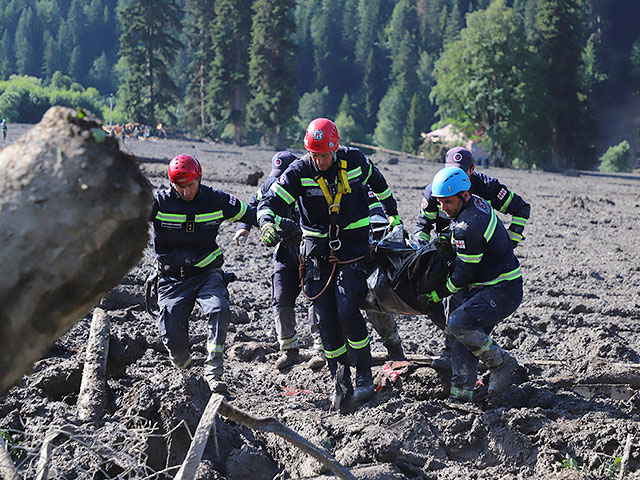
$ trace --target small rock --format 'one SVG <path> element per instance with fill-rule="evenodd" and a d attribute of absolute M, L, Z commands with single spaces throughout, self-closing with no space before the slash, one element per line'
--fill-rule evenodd
<path fill-rule="evenodd" d="M 257 171 L 247 175 L 245 182 L 245 184 L 253 186 L 257 186 L 258 184 L 259 179 L 263 176 L 263 172 L 259 171 Z"/>
<path fill-rule="evenodd" d="M 246 310 L 241 307 L 234 305 L 230 305 L 230 323 L 235 324 L 246 324 L 250 323 L 250 319 L 248 314 Z"/>

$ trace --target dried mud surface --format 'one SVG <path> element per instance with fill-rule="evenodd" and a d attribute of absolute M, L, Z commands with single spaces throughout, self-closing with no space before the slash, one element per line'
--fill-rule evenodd
<path fill-rule="evenodd" d="M 225 254 L 225 268 L 239 277 L 229 288 L 235 315 L 227 339 L 225 380 L 232 394 L 229 403 L 254 415 L 274 417 L 325 450 L 362 479 L 540 479 L 619 478 L 614 464 L 630 441 L 626 478 L 640 478 L 640 242 L 640 176 L 577 172 L 562 174 L 487 168 L 483 172 L 499 178 L 532 204 L 532 217 L 525 231 L 526 239 L 516 251 L 522 265 L 526 295 L 518 311 L 495 328 L 494 338 L 520 361 L 516 384 L 496 401 L 476 407 L 456 407 L 445 401 L 441 378 L 432 368 L 413 366 L 394 384 L 385 388 L 359 410 L 347 415 L 329 411 L 330 378 L 326 367 L 315 372 L 300 364 L 281 374 L 274 367 L 278 346 L 270 311 L 271 250 L 262 246 L 254 229 L 244 247 L 233 244 L 234 225 L 224 224 L 219 239 Z M 210 393 L 201 375 L 206 352 L 204 318 L 199 310 L 194 311 L 190 326 L 194 365 L 184 372 L 171 367 L 152 318 L 143 308 L 143 283 L 153 261 L 149 248 L 141 261 L 101 303 L 112 320 L 108 368 L 108 404 L 99 425 L 87 426 L 77 422 L 76 404 L 91 316 L 81 319 L 9 393 L 0 399 L 0 423 L 24 478 L 35 478 L 37 456 L 48 431 L 62 432 L 52 440 L 49 478 L 173 478 L 184 457 Z M 319 463 L 275 435 L 260 432 L 217 418 L 215 439 L 211 438 L 196 478 L 240 480 L 244 479 L 331 478 Z M 138 156 L 141 168 L 156 188 L 167 184 L 166 165 L 178 153 L 193 153 L 203 162 L 204 182 L 248 200 L 258 187 L 245 184 L 248 176 L 260 171 L 268 175 L 271 150 L 175 139 L 129 140 L 121 148 Z M 387 155 L 372 155 L 389 182 L 406 225 L 412 231 L 424 186 L 441 166 L 400 157 L 397 164 Z M 442 336 L 425 316 L 397 317 L 406 354 L 438 355 L 443 342 Z M 304 300 L 298 299 L 299 334 L 305 349 L 312 347 Z M 371 330 L 373 352 L 385 352 L 378 336 Z"/>

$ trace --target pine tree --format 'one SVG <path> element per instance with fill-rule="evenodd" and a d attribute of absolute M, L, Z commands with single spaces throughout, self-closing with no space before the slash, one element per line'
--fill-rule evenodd
<path fill-rule="evenodd" d="M 124 63 L 125 75 L 119 89 L 119 95 L 123 101 L 126 113 L 133 119 L 154 126 L 159 117 L 164 122 L 174 117 L 168 110 L 178 97 L 178 89 L 173 79 L 169 77 L 168 70 L 178 52 L 182 49 L 182 45 L 176 34 L 180 31 L 182 14 L 178 0 L 139 0 L 128 5 L 118 11 L 122 27 L 122 34 L 120 38 L 120 54 Z"/>
<path fill-rule="evenodd" d="M 40 62 L 37 56 L 36 42 L 32 41 L 36 38 L 39 38 L 37 24 L 32 9 L 29 7 L 24 10 L 21 15 L 17 25 L 14 44 L 15 48 L 16 65 L 18 73 L 24 75 L 38 76 L 40 72 L 39 66 Z"/>
<path fill-rule="evenodd" d="M 583 21 L 582 17 L 583 5 L 582 0 L 539 0 L 536 22 L 536 50 L 542 62 L 542 69 L 539 73 L 539 78 L 544 86 L 542 90 L 546 95 L 542 100 L 545 106 L 545 123 L 547 127 L 547 140 L 551 147 L 551 158 L 549 167 L 558 170 L 580 166 L 585 159 L 582 146 L 589 143 L 587 138 L 595 133 L 586 129 L 584 114 L 579 98 L 579 67 L 581 62 Z"/>
<path fill-rule="evenodd" d="M 423 116 L 422 107 L 419 95 L 415 93 L 412 98 L 404 127 L 402 133 L 402 139 L 401 150 L 407 152 L 417 154 L 421 141 L 421 137 L 423 121 Z"/>
<path fill-rule="evenodd" d="M 186 78 L 186 93 L 184 103 L 184 111 L 182 123 L 186 128 L 199 130 L 200 133 L 204 133 L 209 122 L 206 106 L 206 91 L 211 78 L 211 66 L 213 59 L 214 51 L 212 47 L 212 36 L 213 32 L 211 26 L 215 17 L 215 0 L 186 0 L 185 5 L 185 14 L 184 27 L 187 44 L 192 53 L 192 59 L 187 67 Z"/>
<path fill-rule="evenodd" d="M 400 80 L 392 85 L 381 101 L 377 117 L 377 124 L 374 132 L 373 139 L 376 145 L 389 149 L 398 150 L 402 149 L 402 131 L 406 121 L 406 115 L 408 108 L 408 100 L 405 95 L 408 86 L 404 80 Z"/>
<path fill-rule="evenodd" d="M 250 52 L 249 83 L 252 97 L 247 107 L 248 119 L 251 129 L 262 134 L 262 142 L 284 148 L 284 128 L 290 120 L 295 108 L 295 66 L 293 61 L 296 48 L 292 40 L 295 27 L 292 17 L 294 0 L 256 0 L 253 5 L 254 11 Z"/>
<path fill-rule="evenodd" d="M 213 117 L 221 121 L 222 125 L 229 125 L 233 131 L 233 139 L 236 144 L 240 143 L 246 135 L 245 115 L 248 98 L 248 72 L 251 19 L 251 0 L 218 0 L 216 4 L 214 21 L 212 31 L 212 46 L 214 53 L 211 65 L 211 78 L 208 89 L 207 108 Z"/>

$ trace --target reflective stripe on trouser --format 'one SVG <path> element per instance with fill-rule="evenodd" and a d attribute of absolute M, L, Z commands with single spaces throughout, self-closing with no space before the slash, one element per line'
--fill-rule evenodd
<path fill-rule="evenodd" d="M 200 304 L 209 322 L 209 334 L 207 344 L 208 351 L 210 344 L 217 344 L 223 347 L 229 318 L 229 305 L 227 289 L 223 279 L 221 270 L 213 269 L 197 275 L 183 279 L 177 279 L 160 276 L 158 283 L 158 304 L 161 312 L 158 321 L 158 327 L 164 344 L 175 363 L 182 364 L 189 356 L 189 318 L 196 301 Z M 212 314 L 218 314 L 216 318 L 212 319 Z"/>
<path fill-rule="evenodd" d="M 281 350 L 298 348 L 298 338 L 296 332 L 296 323 L 294 307 L 296 299 L 300 292 L 300 284 L 298 264 L 298 260 L 294 250 L 292 253 L 290 249 L 280 250 L 274 263 L 274 270 L 272 276 L 272 296 L 273 312 L 275 327 Z"/>
<path fill-rule="evenodd" d="M 390 314 L 374 311 L 366 311 L 366 315 L 368 320 L 374 329 L 380 336 L 385 347 L 393 347 L 402 343 L 398 333 L 397 324 L 394 317 Z"/>
<path fill-rule="evenodd" d="M 482 360 L 489 368 L 500 364 L 502 360 L 502 349 L 488 336 L 494 326 L 514 312 L 522 301 L 522 278 L 514 280 L 502 282 L 496 285 L 471 290 L 455 295 L 455 301 L 460 300 L 461 305 L 451 312 L 448 317 L 447 330 L 454 338 L 452 348 L 452 380 L 451 387 L 466 390 L 473 389 L 477 378 L 478 360 Z"/>
<path fill-rule="evenodd" d="M 347 345 L 351 362 L 356 366 L 371 366 L 371 354 L 368 333 L 365 321 L 359 309 L 359 305 L 367 289 L 365 276 L 358 262 L 350 264 L 338 265 L 332 282 L 323 294 L 313 302 L 315 315 L 327 358 L 333 358 L 348 366 Z M 307 292 L 310 296 L 316 295 L 326 284 L 330 271 L 330 264 L 324 263 L 321 267 L 320 280 L 313 280 L 313 266 L 308 261 L 306 282 Z"/>

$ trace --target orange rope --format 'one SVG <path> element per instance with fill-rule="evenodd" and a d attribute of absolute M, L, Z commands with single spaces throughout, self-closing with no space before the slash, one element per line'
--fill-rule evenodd
<path fill-rule="evenodd" d="M 329 257 L 329 262 L 332 263 L 332 269 L 329 277 L 325 285 L 317 295 L 311 297 L 306 294 L 304 278 L 306 273 L 306 264 L 301 254 L 299 254 L 299 259 L 300 265 L 299 270 L 299 274 L 301 282 L 301 290 L 303 294 L 309 301 L 313 301 L 320 297 L 327 289 L 333 279 L 338 264 L 349 264 L 364 259 L 365 255 L 360 256 L 349 260 L 339 260 L 338 257 L 334 255 L 335 251 L 331 250 Z"/>

